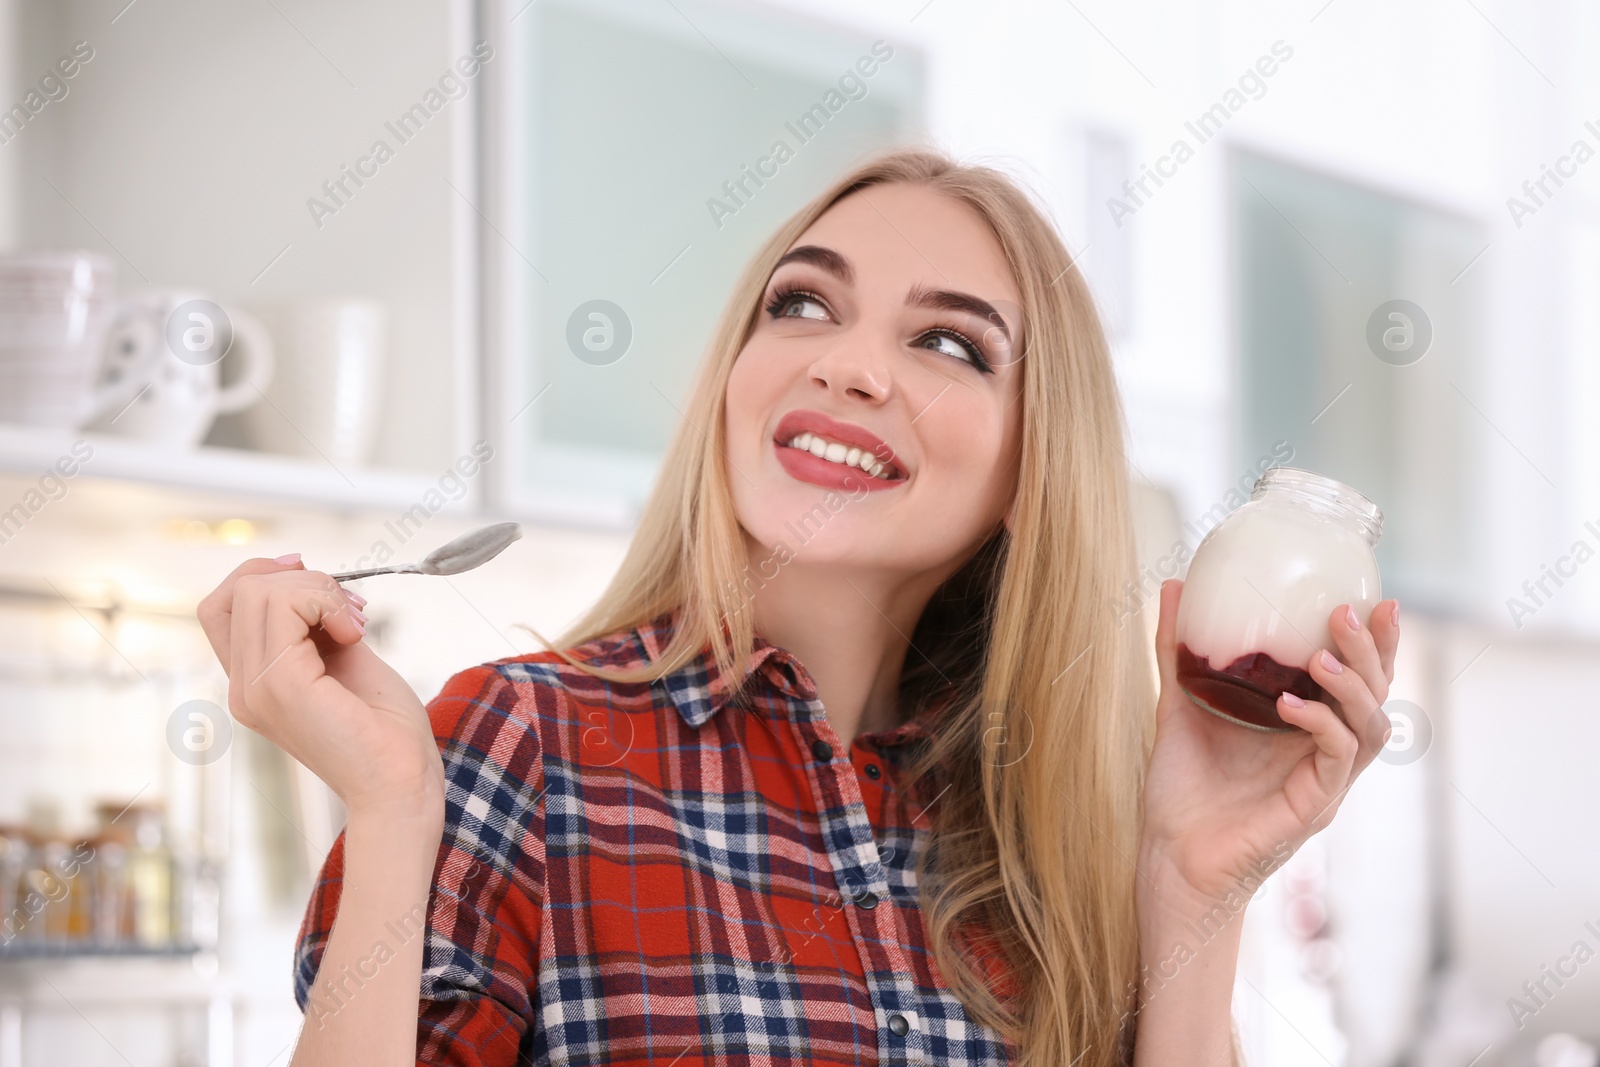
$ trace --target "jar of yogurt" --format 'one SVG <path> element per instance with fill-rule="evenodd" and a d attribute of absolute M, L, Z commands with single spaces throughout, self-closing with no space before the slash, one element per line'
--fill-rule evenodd
<path fill-rule="evenodd" d="M 1178 681 L 1197 704 L 1226 719 L 1264 732 L 1297 730 L 1277 716 L 1276 699 L 1285 691 L 1338 708 L 1337 704 L 1304 668 L 1322 647 L 1338 652 L 1327 622 L 1335 606 L 1348 602 L 1363 621 L 1382 597 L 1374 548 L 1381 534 L 1382 513 L 1374 503 L 1344 484 L 1307 470 L 1275 466 L 1259 477 L 1249 500 L 1214 527 L 1199 544 L 1186 574 L 1176 624 Z"/>

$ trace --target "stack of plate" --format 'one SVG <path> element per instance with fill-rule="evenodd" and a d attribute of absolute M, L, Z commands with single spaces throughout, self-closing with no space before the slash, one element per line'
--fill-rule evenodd
<path fill-rule="evenodd" d="M 108 258 L 88 251 L 20 253 L 0 256 L 0 421 L 59 428 L 75 428 L 88 416 L 106 332 L 115 309 L 115 267 Z"/>

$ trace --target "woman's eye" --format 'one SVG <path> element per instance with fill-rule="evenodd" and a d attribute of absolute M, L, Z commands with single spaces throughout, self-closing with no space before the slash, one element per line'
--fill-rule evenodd
<path fill-rule="evenodd" d="M 964 339 L 948 333 L 933 331 L 923 336 L 917 345 L 971 363 L 981 368 L 985 366 L 985 361 L 974 345 Z"/>
<path fill-rule="evenodd" d="M 772 317 L 790 317 L 822 320 L 829 317 L 826 309 L 818 299 L 808 294 L 800 293 L 793 293 L 777 298 L 771 306 Z"/>

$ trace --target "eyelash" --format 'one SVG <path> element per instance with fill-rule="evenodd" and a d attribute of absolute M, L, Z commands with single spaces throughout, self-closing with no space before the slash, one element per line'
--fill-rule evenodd
<path fill-rule="evenodd" d="M 766 303 L 765 308 L 769 315 L 776 318 L 788 305 L 795 297 L 804 297 L 826 307 L 826 303 L 815 293 L 796 287 L 780 287 L 774 291 L 772 295 Z"/>
<path fill-rule="evenodd" d="M 934 327 L 919 335 L 919 339 L 932 335 L 947 337 L 966 349 L 975 369 L 986 374 L 993 373 L 993 369 L 983 354 L 980 346 L 963 333 L 952 327 Z M 772 318 L 782 317 L 781 312 L 796 298 L 806 298 L 826 308 L 826 302 L 813 292 L 796 287 L 781 287 L 775 290 L 764 306 L 766 311 Z"/>

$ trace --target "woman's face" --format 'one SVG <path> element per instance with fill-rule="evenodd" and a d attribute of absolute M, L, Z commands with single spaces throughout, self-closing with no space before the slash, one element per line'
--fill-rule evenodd
<path fill-rule="evenodd" d="M 851 194 L 820 217 L 790 248 L 767 283 L 763 312 L 731 371 L 725 398 L 728 474 L 738 521 L 778 559 L 913 573 L 955 570 L 1002 522 L 1014 496 L 1020 435 L 1022 323 L 1019 295 L 997 240 L 972 208 L 923 186 L 887 183 Z"/>

